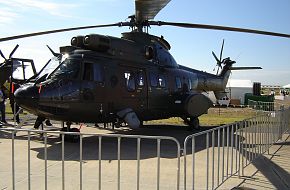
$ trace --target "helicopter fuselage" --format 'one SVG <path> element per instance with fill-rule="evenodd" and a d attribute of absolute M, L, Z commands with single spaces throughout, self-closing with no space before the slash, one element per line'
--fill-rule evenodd
<path fill-rule="evenodd" d="M 230 71 L 224 68 L 220 75 L 215 75 L 178 65 L 169 52 L 170 46 L 168 42 L 161 38 L 144 33 L 134 32 L 130 33 L 124 33 L 122 38 L 118 38 L 98 35 L 91 35 L 84 37 L 76 37 L 72 39 L 72 46 L 64 47 L 61 49 L 63 54 L 67 53 L 67 57 L 54 72 L 44 79 L 33 83 L 28 83 L 19 88 L 15 94 L 16 100 L 18 104 L 32 113 L 47 118 L 58 120 L 76 122 L 91 122 L 95 123 L 106 122 L 114 122 L 117 118 L 120 119 L 120 112 L 127 109 L 131 112 L 135 113 L 140 121 L 169 118 L 170 117 L 195 118 L 207 112 L 212 103 L 202 92 L 205 91 L 224 92 L 224 91 Z"/>

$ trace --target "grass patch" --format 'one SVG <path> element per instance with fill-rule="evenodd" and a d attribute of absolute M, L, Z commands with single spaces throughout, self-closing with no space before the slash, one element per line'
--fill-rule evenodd
<path fill-rule="evenodd" d="M 233 122 L 241 121 L 245 119 L 251 118 L 257 115 L 257 111 L 247 108 L 211 108 L 208 110 L 208 114 L 205 114 L 199 117 L 201 127 L 202 126 L 218 126 L 226 124 L 235 123 Z M 145 124 L 163 124 L 180 125 L 184 125 L 183 120 L 180 118 L 175 117 L 173 118 L 166 119 L 160 120 L 155 120 L 146 122 Z"/>
<path fill-rule="evenodd" d="M 201 126 L 218 126 L 233 123 L 239 121 L 245 120 L 246 119 L 251 118 L 257 115 L 257 112 L 254 110 L 247 108 L 211 108 L 208 113 L 199 117 Z"/>
<path fill-rule="evenodd" d="M 6 101 L 5 108 L 6 118 L 13 118 L 14 117 L 13 114 L 11 106 L 9 102 L 9 101 L 10 100 Z M 20 114 L 20 118 L 21 116 L 22 115 L 26 115 L 29 113 L 27 111 L 23 110 Z"/>

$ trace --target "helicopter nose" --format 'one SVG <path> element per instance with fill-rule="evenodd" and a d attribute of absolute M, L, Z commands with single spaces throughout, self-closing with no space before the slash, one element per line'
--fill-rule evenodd
<path fill-rule="evenodd" d="M 14 95 L 16 103 L 23 108 L 33 112 L 35 112 L 38 106 L 38 102 L 39 98 L 38 88 L 33 84 L 26 84 L 21 86 L 15 91 Z"/>

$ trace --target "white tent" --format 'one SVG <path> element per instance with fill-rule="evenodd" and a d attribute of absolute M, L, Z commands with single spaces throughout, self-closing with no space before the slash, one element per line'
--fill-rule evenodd
<path fill-rule="evenodd" d="M 286 84 L 288 85 L 283 86 L 283 88 L 290 88 L 290 84 Z"/>
<path fill-rule="evenodd" d="M 252 93 L 253 91 L 253 84 L 251 80 L 245 80 L 229 79 L 229 80 L 226 87 L 227 87 L 226 90 L 228 93 L 228 97 L 233 100 L 239 100 L 241 104 L 244 104 L 244 98 L 246 93 Z"/>
<path fill-rule="evenodd" d="M 252 84 L 251 80 L 243 80 L 233 79 L 229 79 L 226 87 L 233 87 L 240 88 L 238 87 L 245 88 L 253 88 L 253 82 Z"/>

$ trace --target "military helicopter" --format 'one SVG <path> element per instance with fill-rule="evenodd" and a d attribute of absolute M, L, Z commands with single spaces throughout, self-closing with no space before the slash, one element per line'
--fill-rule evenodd
<path fill-rule="evenodd" d="M 219 70 L 216 75 L 200 71 L 178 64 L 170 53 L 170 45 L 164 38 L 148 34 L 149 26 L 172 26 L 203 29 L 232 31 L 266 35 L 290 38 L 290 34 L 285 34 L 256 30 L 220 26 L 185 23 L 154 21 L 154 18 L 171 0 L 135 0 L 135 15 L 129 16 L 130 21 L 111 24 L 70 28 L 54 30 L 1 38 L 0 42 L 22 38 L 61 32 L 84 29 L 119 26 L 129 26 L 132 31 L 123 33 L 121 38 L 96 34 L 72 37 L 70 46 L 59 47 L 63 58 L 62 63 L 49 75 L 34 81 L 29 81 L 20 87 L 15 93 L 16 100 L 19 105 L 39 117 L 41 122 L 46 118 L 57 120 L 66 121 L 68 125 L 67 130 L 70 131 L 70 122 L 107 123 L 111 122 L 118 126 L 125 122 L 132 128 L 138 128 L 144 121 L 174 117 L 180 117 L 191 127 L 199 127 L 198 117 L 206 113 L 212 105 L 212 101 L 201 92 L 208 91 L 213 91 L 218 98 L 225 96 L 225 89 L 231 70 L 254 69 L 260 69 L 260 67 L 233 67 L 234 62 L 229 58 L 222 59 L 222 50 L 219 58 L 213 53 Z"/>
<path fill-rule="evenodd" d="M 32 76 L 36 74 L 36 69 L 34 63 L 32 59 L 14 58 L 12 57 L 13 55 L 16 51 L 18 49 L 19 45 L 17 44 L 14 48 L 10 54 L 8 60 L 5 56 L 0 49 L 0 54 L 1 56 L 4 60 L 4 62 L 0 64 L 0 85 L 2 86 L 6 81 L 10 80 L 11 82 L 18 83 L 22 83 L 26 80 L 30 78 Z"/>

